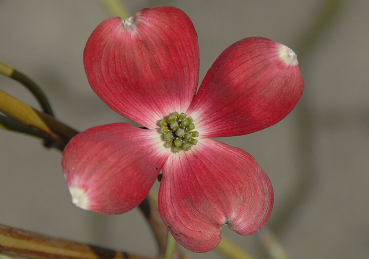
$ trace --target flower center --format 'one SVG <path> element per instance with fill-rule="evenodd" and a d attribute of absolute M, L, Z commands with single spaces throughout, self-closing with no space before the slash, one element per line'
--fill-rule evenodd
<path fill-rule="evenodd" d="M 185 113 L 178 114 L 178 112 L 173 112 L 165 119 L 160 120 L 159 124 L 160 126 L 160 131 L 162 135 L 162 139 L 166 148 L 171 148 L 173 152 L 179 152 L 182 150 L 190 150 L 192 146 L 197 144 L 198 140 L 194 138 L 199 137 L 199 132 L 193 131 L 195 128 L 192 117 L 188 117 Z"/>

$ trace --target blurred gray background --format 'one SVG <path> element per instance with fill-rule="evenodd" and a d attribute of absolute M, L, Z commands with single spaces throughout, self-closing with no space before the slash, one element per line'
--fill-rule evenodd
<path fill-rule="evenodd" d="M 339 3 L 336 15 L 326 27 L 315 26 L 326 3 L 331 1 L 316 0 L 294 1 L 239 0 L 175 1 L 125 0 L 125 5 L 132 14 L 143 8 L 159 5 L 172 5 L 185 11 L 193 22 L 198 34 L 201 61 L 200 81 L 217 57 L 227 46 L 245 37 L 262 36 L 278 41 L 294 49 L 300 59 L 300 67 L 305 80 L 305 90 L 301 102 L 287 118 L 271 128 L 249 135 L 220 140 L 251 153 L 271 178 L 275 191 L 275 205 L 269 227 L 276 231 L 290 258 L 369 258 L 369 204 L 368 200 L 369 108 L 369 0 L 333 1 Z M 96 125 L 125 121 L 123 117 L 108 108 L 89 87 L 84 71 L 82 57 L 84 46 L 93 29 L 110 15 L 98 0 L 0 0 L 0 61 L 14 67 L 36 81 L 46 91 L 58 119 L 81 131 Z M 7 131 L 0 130 L 0 223 L 41 233 L 149 256 L 156 254 L 156 248 L 151 234 L 143 217 L 137 209 L 119 216 L 100 215 L 76 208 L 70 201 L 70 197 L 61 169 L 61 152 L 44 149 L 39 139 Z M 223 234 L 258 258 L 269 258 L 260 249 L 257 236 L 242 237 L 225 228 Z M 0 75 L 0 89 L 37 108 L 35 100 L 20 84 Z M 193 258 L 222 258 L 216 253 L 194 254 L 187 252 Z M 324 31 L 315 41 L 308 40 L 315 37 L 323 27 Z M 335 11 L 334 4 L 326 18 Z"/>

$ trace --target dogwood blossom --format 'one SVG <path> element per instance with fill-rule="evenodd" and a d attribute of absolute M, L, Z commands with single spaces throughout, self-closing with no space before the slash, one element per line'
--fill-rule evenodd
<path fill-rule="evenodd" d="M 84 53 L 84 64 L 89 83 L 98 96 L 115 111 L 143 126 L 139 128 L 126 123 L 117 123 L 94 127 L 79 134 L 71 140 L 64 150 L 62 165 L 66 180 L 74 203 L 81 208 L 107 214 L 124 213 L 136 207 L 146 197 L 162 169 L 162 176 L 158 198 L 160 215 L 175 239 L 186 248 L 196 252 L 204 252 L 215 248 L 221 240 L 220 234 L 223 224 L 242 235 L 250 235 L 260 230 L 269 219 L 273 204 L 273 189 L 268 177 L 251 155 L 242 150 L 217 141 L 211 138 L 248 134 L 268 127 L 280 121 L 295 107 L 303 91 L 303 82 L 295 53 L 286 46 L 265 38 L 256 37 L 243 39 L 228 47 L 218 58 L 208 72 L 197 92 L 199 69 L 199 52 L 196 32 L 190 19 L 180 10 L 173 7 L 157 7 L 143 10 L 125 20 L 117 17 L 105 20 L 97 27 L 88 40 Z"/>

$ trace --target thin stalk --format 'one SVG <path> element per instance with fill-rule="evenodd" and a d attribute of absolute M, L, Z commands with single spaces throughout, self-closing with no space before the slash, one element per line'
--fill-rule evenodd
<path fill-rule="evenodd" d="M 160 216 L 158 208 L 157 199 L 151 191 L 148 196 L 139 204 L 138 208 L 142 213 L 146 219 L 150 226 L 151 231 L 152 230 L 159 249 L 159 254 L 163 256 L 165 252 L 166 242 L 167 228 L 163 222 Z"/>
<path fill-rule="evenodd" d="M 52 143 L 52 147 L 53 147 L 61 151 L 62 151 L 65 145 L 51 138 L 46 134 L 28 126 L 21 123 L 13 119 L 3 115 L 0 115 L 0 129 L 3 129 L 25 134 L 39 138 L 44 140 L 44 143 L 46 147 L 50 147 L 49 143 Z"/>
<path fill-rule="evenodd" d="M 257 233 L 261 243 L 266 249 L 271 259 L 289 259 L 289 257 L 286 252 L 286 251 L 274 233 L 270 231 L 267 227 L 264 227 L 261 231 Z"/>
<path fill-rule="evenodd" d="M 1 62 L 0 63 L 0 73 L 4 75 L 17 81 L 22 84 L 32 93 L 39 103 L 41 105 L 43 112 L 50 115 L 54 117 L 54 113 L 53 112 L 50 104 L 45 94 L 39 86 L 33 81 L 25 75 L 24 74 L 5 64 Z"/>
<path fill-rule="evenodd" d="M 227 258 L 232 259 L 257 259 L 247 253 L 242 249 L 236 245 L 228 239 L 224 237 L 222 237 L 222 239 L 218 246 L 216 247 L 215 251 Z"/>
<path fill-rule="evenodd" d="M 130 17 L 130 13 L 124 5 L 122 1 L 120 0 L 100 0 L 101 2 L 113 18 L 118 16 L 122 18 L 123 19 Z"/>
<path fill-rule="evenodd" d="M 48 137 L 47 135 L 41 132 L 27 126 L 13 119 L 3 115 L 0 115 L 0 128 L 16 132 L 31 135 L 39 138 L 44 139 Z"/>
<path fill-rule="evenodd" d="M 63 144 L 67 144 L 72 137 L 79 133 L 72 128 L 58 121 L 54 118 L 49 115 L 45 114 L 34 109 L 26 104 L 6 93 L 0 90 L 0 112 L 1 112 L 19 122 L 39 131 L 53 139 Z"/>
<path fill-rule="evenodd" d="M 163 258 L 166 252 L 167 248 L 167 241 L 168 237 L 167 236 L 168 230 L 166 226 L 162 220 L 158 208 L 158 202 L 157 195 L 152 190 L 144 200 L 138 207 L 145 217 L 148 222 L 153 233 L 159 249 L 159 253 L 158 257 Z M 175 246 L 174 251 L 174 258 L 183 259 L 187 258 L 179 248 L 174 241 Z"/>
<path fill-rule="evenodd" d="M 176 242 L 175 240 L 169 231 L 167 233 L 167 238 L 166 247 L 164 255 L 164 259 L 172 259 L 175 251 Z"/>

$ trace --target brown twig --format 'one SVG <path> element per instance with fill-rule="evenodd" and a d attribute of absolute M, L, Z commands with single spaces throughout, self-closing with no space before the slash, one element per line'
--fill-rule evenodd
<path fill-rule="evenodd" d="M 0 253 L 14 256 L 14 255 L 26 258 L 41 259 L 89 259 L 149 259 L 148 257 L 144 257 L 131 254 L 107 249 L 91 245 L 76 242 L 58 238 L 51 237 L 2 225 L 0 225 Z"/>

